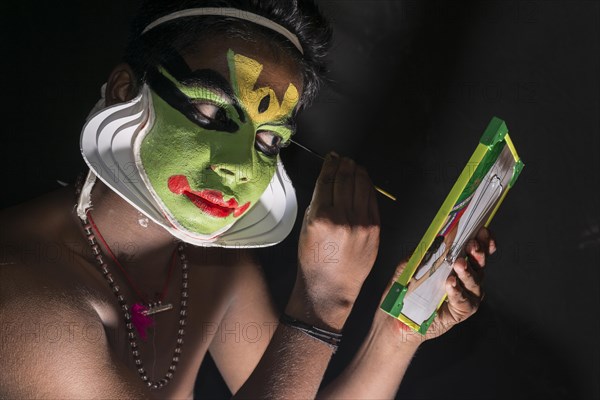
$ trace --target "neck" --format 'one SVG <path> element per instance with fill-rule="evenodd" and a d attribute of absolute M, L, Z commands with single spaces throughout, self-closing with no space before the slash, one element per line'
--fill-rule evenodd
<path fill-rule="evenodd" d="M 102 181 L 98 180 L 94 186 L 91 197 L 92 201 L 91 213 L 96 224 L 104 237 L 109 243 L 113 242 L 123 245 L 127 243 L 135 245 L 135 253 L 141 254 L 167 248 L 174 249 L 175 239 L 168 232 L 145 216 L 105 185 Z M 135 254 L 121 250 L 125 255 L 130 256 Z M 118 257 L 116 249 L 112 249 Z"/>
<path fill-rule="evenodd" d="M 151 221 L 99 180 L 95 183 L 91 196 L 92 206 L 89 212 L 97 230 L 121 265 L 134 282 L 143 290 L 154 290 L 159 289 L 166 277 L 172 255 L 177 243 L 171 235 L 160 226 Z M 99 236 L 97 241 L 108 258 L 108 252 Z M 118 273 L 115 269 L 114 273 Z"/>

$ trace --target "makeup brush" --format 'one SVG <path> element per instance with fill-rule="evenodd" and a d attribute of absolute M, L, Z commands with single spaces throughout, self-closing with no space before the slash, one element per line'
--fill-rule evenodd
<path fill-rule="evenodd" d="M 291 140 L 291 144 L 292 143 L 303 149 L 313 155 L 322 160 L 326 160 L 323 156 L 307 147 L 293 140 Z M 374 188 L 380 193 L 393 201 L 397 200 L 395 196 L 392 195 L 386 191 L 375 185 Z"/>

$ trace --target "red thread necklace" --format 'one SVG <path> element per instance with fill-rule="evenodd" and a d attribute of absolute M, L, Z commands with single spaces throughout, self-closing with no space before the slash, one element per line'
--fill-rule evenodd
<path fill-rule="evenodd" d="M 177 257 L 177 247 L 173 252 L 169 264 L 168 274 L 161 292 L 156 294 L 155 298 L 151 300 L 140 291 L 122 265 L 112 251 L 93 220 L 89 210 L 86 214 L 90 224 L 106 250 L 108 255 L 121 271 L 128 284 L 141 301 L 133 304 L 131 308 L 132 314 L 132 322 L 138 332 L 141 339 L 146 340 L 147 336 L 147 329 L 154 325 L 154 319 L 150 316 L 155 314 L 173 309 L 173 305 L 169 303 L 162 304 L 165 298 L 168 290 L 168 286 L 171 279 Z"/>

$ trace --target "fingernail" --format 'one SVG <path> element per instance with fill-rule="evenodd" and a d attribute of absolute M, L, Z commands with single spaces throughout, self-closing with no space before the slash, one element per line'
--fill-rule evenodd
<path fill-rule="evenodd" d="M 452 277 L 451 285 L 454 289 L 456 287 L 457 283 L 456 278 L 454 277 Z"/>
<path fill-rule="evenodd" d="M 332 158 L 339 158 L 339 154 L 337 152 L 333 151 L 332 151 L 329 153 Z"/>

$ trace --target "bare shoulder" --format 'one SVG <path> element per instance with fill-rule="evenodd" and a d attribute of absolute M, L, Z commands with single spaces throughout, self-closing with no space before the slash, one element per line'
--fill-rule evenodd
<path fill-rule="evenodd" d="M 45 274 L 42 269 L 14 262 L 10 267 L 2 267 L 0 282 L 0 314 L 2 322 L 0 336 L 0 368 L 3 372 L 3 379 L 0 388 L 0 397 L 46 397 L 56 394 L 48 385 L 51 379 L 60 382 L 64 379 L 64 373 L 70 371 L 73 367 L 84 368 L 92 360 L 84 360 L 80 354 L 92 355 L 98 341 L 103 341 L 103 327 L 99 317 L 89 303 L 83 301 L 82 296 L 52 274 Z M 28 385 L 23 384 L 23 376 L 29 380 Z"/>
<path fill-rule="evenodd" d="M 100 393 L 107 398 L 146 398 L 147 394 L 139 379 L 119 361 L 109 344 L 104 325 L 94 302 L 100 298 L 92 294 L 86 284 L 76 285 L 71 281 L 62 279 L 61 267 L 57 266 L 53 270 L 34 264 L 14 263 L 0 268 L 0 368 L 2 375 L 0 386 L 0 398 L 96 398 Z"/>
<path fill-rule="evenodd" d="M 62 273 L 53 274 L 35 266 L 15 262 L 8 266 L 3 266 L 0 273 L 0 315 L 2 315 L 3 344 L 13 339 L 11 346 L 1 346 L 4 354 L 12 349 L 17 352 L 30 345 L 34 347 L 62 339 L 61 331 L 69 325 L 102 324 L 85 290 L 72 285 L 68 282 L 61 279 Z"/>
<path fill-rule="evenodd" d="M 100 385 L 108 380 L 116 382 L 116 391 L 112 394 L 136 393 L 136 388 L 125 388 L 122 382 L 111 376 L 111 371 L 99 371 L 98 366 L 107 365 L 113 356 L 108 348 L 103 324 L 93 300 L 100 299 L 94 292 L 96 286 L 93 275 L 83 268 L 78 268 L 81 264 L 75 249 L 76 242 L 71 241 L 68 220 L 69 210 L 63 193 L 53 193 L 41 198 L 0 212 L 0 369 L 3 377 L 0 386 L 0 398 L 67 398 L 76 396 L 92 397 L 102 390 Z M 104 378 L 98 379 L 99 373 Z"/>
<path fill-rule="evenodd" d="M 78 356 L 86 346 L 92 348 L 92 344 L 84 339 L 102 340 L 103 329 L 100 319 L 87 299 L 81 285 L 74 285 L 69 273 L 70 265 L 64 245 L 60 239 L 61 232 L 55 229 L 58 225 L 48 219 L 56 219 L 57 214 L 45 216 L 48 211 L 52 214 L 52 203 L 46 195 L 43 200 L 39 199 L 4 210 L 0 214 L 0 309 L 0 369 L 4 372 L 0 389 L 0 397 L 29 398 L 50 397 L 59 393 L 53 393 L 47 383 L 51 379 L 61 380 L 60 371 L 66 364 L 82 366 Z M 31 382 L 24 386 L 22 377 L 26 377 Z M 54 229 L 54 234 L 47 234 Z"/>
<path fill-rule="evenodd" d="M 68 201 L 70 194 L 65 190 L 53 192 L 23 204 L 0 211 L 0 293 L 1 305 L 4 309 L 13 304 L 29 312 L 36 312 L 37 308 L 28 306 L 32 304 L 50 306 L 70 305 L 79 310 L 85 302 L 83 300 L 95 286 L 87 270 L 82 268 L 81 251 L 85 245 L 84 239 L 79 235 L 73 219 L 72 208 Z"/>
<path fill-rule="evenodd" d="M 85 240 L 79 232 L 73 211 L 74 201 L 72 189 L 64 188 L 47 194 L 22 204 L 0 211 L 0 305 L 7 316 L 11 311 L 42 316 L 49 310 L 54 310 L 48 314 L 74 318 L 79 315 L 93 316 L 92 299 L 97 297 L 94 292 L 98 278 L 91 274 L 82 257 L 82 249 L 87 249 Z"/>

